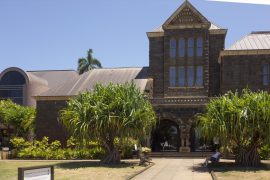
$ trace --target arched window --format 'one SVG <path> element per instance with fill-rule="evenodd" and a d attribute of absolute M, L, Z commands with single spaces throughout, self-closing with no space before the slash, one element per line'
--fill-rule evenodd
<path fill-rule="evenodd" d="M 184 66 L 180 66 L 179 69 L 179 85 L 180 87 L 184 87 L 185 85 L 185 78 L 186 80 L 185 71 L 185 67 Z"/>
<path fill-rule="evenodd" d="M 192 87 L 194 84 L 194 67 L 192 66 L 188 66 L 187 73 L 187 77 L 188 87 Z"/>
<path fill-rule="evenodd" d="M 196 86 L 203 86 L 203 67 L 202 66 L 198 66 L 196 70 Z"/>
<path fill-rule="evenodd" d="M 179 41 L 179 47 L 178 45 L 179 51 L 179 57 L 184 57 L 185 55 L 185 39 L 184 38 L 180 38 Z"/>
<path fill-rule="evenodd" d="M 201 57 L 203 54 L 203 41 L 202 37 L 198 37 L 200 38 L 197 38 L 197 46 L 196 50 L 197 54 L 197 57 Z"/>
<path fill-rule="evenodd" d="M 193 57 L 194 55 L 194 38 L 189 38 L 188 41 L 188 57 Z"/>
<path fill-rule="evenodd" d="M 171 58 L 175 58 L 176 56 L 176 40 L 175 39 L 171 39 L 170 42 L 170 56 Z"/>
<path fill-rule="evenodd" d="M 169 72 L 169 82 L 171 87 L 175 87 L 176 85 L 176 71 L 175 67 L 171 66 L 173 67 L 170 67 Z"/>
<path fill-rule="evenodd" d="M 14 102 L 23 105 L 23 88 L 26 83 L 26 81 L 24 77 L 20 72 L 14 71 L 10 71 L 5 74 L 4 75 L 0 81 L 0 99 L 10 99 Z"/>
<path fill-rule="evenodd" d="M 269 64 L 263 64 L 263 85 L 269 85 Z"/>

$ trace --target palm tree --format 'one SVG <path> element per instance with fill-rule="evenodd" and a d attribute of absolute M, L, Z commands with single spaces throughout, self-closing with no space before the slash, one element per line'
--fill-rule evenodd
<path fill-rule="evenodd" d="M 235 93 L 229 92 L 221 97 L 213 99 L 207 106 L 205 113 L 197 116 L 197 130 L 199 130 L 205 138 L 212 139 L 215 137 L 219 137 L 222 147 L 231 151 L 236 157 L 236 163 L 243 166 L 257 166 L 260 162 L 259 150 L 262 146 L 270 144 L 270 136 L 269 138 L 270 130 L 270 95 L 266 92 L 252 92 L 249 90 L 245 89 L 240 93 Z"/>
<path fill-rule="evenodd" d="M 97 85 L 92 92 L 85 92 L 69 100 L 67 107 L 60 111 L 60 120 L 74 138 L 75 137 L 81 140 L 88 139 L 97 141 L 106 151 L 106 157 L 101 161 L 104 163 L 120 163 L 120 153 L 119 151 L 122 146 L 123 141 L 129 138 L 141 139 L 150 134 L 156 123 L 155 113 L 152 106 L 149 101 L 145 99 L 143 94 L 134 84 L 116 85 L 110 84 L 107 86 Z"/>
<path fill-rule="evenodd" d="M 80 58 L 78 61 L 78 66 L 77 71 L 78 69 L 79 74 L 83 74 L 83 73 L 96 68 L 102 68 L 102 66 L 99 60 L 95 58 L 92 56 L 93 50 L 91 49 L 89 49 L 87 53 L 87 57 L 85 58 Z"/>

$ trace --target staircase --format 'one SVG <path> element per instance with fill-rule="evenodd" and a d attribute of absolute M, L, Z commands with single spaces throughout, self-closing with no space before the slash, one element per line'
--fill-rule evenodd
<path fill-rule="evenodd" d="M 178 157 L 181 158 L 190 157 L 188 158 L 192 157 L 203 158 L 208 157 L 212 155 L 213 155 L 214 152 L 151 152 L 150 154 L 149 152 L 149 157 L 156 158 L 164 158 L 164 157 L 168 158 L 172 157 L 170 158 L 174 158 Z"/>

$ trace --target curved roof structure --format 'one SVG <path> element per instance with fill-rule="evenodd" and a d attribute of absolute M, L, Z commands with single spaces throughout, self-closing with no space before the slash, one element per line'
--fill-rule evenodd
<path fill-rule="evenodd" d="M 224 50 L 257 50 L 270 49 L 270 31 L 256 31 L 258 32 L 253 32 L 247 35 L 241 39 L 237 41 L 230 47 Z"/>
<path fill-rule="evenodd" d="M 12 72 L 16 72 L 20 74 L 25 80 L 25 84 L 21 84 L 20 86 L 16 86 L 10 82 L 5 82 L 5 84 L 1 85 L 0 88 L 3 92 L 4 96 L 2 97 L 3 99 L 12 98 L 11 96 L 16 96 L 14 95 L 14 91 L 19 90 L 23 92 L 23 101 L 19 103 L 21 103 L 24 105 L 31 106 L 35 106 L 36 104 L 34 97 L 39 95 L 52 88 L 55 88 L 62 84 L 63 84 L 79 76 L 76 71 L 72 70 L 61 70 L 39 71 L 24 71 L 21 69 L 16 67 L 12 67 L 6 69 L 0 73 L 0 85 L 1 83 L 1 79 L 8 73 Z M 16 78 L 15 76 L 13 79 Z M 8 93 L 6 92 L 9 91 Z"/>
<path fill-rule="evenodd" d="M 81 92 L 86 91 L 90 91 L 94 88 L 96 84 L 100 84 L 107 85 L 110 83 L 119 84 L 123 84 L 129 82 L 133 82 L 138 86 L 136 87 L 140 88 L 143 92 L 147 86 L 149 74 L 148 76 L 148 70 L 147 66 L 142 68 L 112 68 L 94 69 L 79 76 L 74 78 L 66 83 L 51 89 L 39 95 L 39 97 L 43 97 L 62 96 L 73 96 L 78 94 Z"/>

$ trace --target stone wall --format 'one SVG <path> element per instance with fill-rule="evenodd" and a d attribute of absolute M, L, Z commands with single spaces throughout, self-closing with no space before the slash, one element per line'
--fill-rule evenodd
<path fill-rule="evenodd" d="M 222 57 L 221 64 L 221 93 L 223 94 L 230 90 L 234 91 L 236 90 L 240 90 L 247 87 L 251 89 L 252 90 L 266 90 L 270 92 L 270 86 L 264 86 L 263 83 L 263 64 L 265 63 L 269 63 L 270 65 L 270 54 L 268 55 L 242 55 L 226 56 Z"/>
<path fill-rule="evenodd" d="M 149 60 L 150 72 L 153 79 L 153 96 L 156 97 L 163 97 L 164 95 L 164 51 L 164 38 L 162 37 L 151 37 L 153 38 L 149 38 Z"/>
<path fill-rule="evenodd" d="M 225 37 L 227 35 L 223 34 L 211 34 L 209 40 L 209 82 L 209 97 L 211 97 L 218 96 L 220 93 L 220 65 L 218 62 L 220 51 L 224 49 Z"/>
<path fill-rule="evenodd" d="M 48 101 L 39 100 L 38 102 L 37 100 L 37 108 L 36 129 L 36 135 L 38 140 L 40 140 L 45 136 L 49 137 L 50 142 L 51 141 L 58 140 L 63 144 L 61 145 L 66 145 L 67 135 L 67 134 L 60 122 L 58 120 L 58 115 L 59 111 L 65 107 L 66 107 L 66 101 L 62 100 L 58 100 Z"/>

